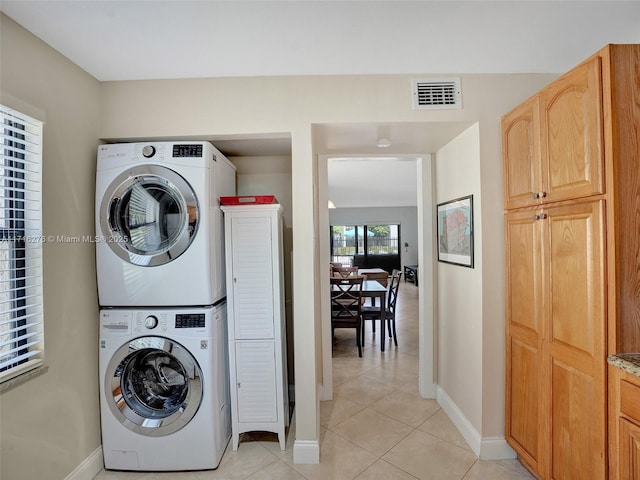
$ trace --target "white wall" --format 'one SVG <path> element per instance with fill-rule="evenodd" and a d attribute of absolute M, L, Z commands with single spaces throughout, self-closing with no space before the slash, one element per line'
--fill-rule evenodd
<path fill-rule="evenodd" d="M 98 310 L 94 245 L 87 243 L 48 243 L 43 246 L 45 345 L 45 362 L 49 371 L 0 394 L 0 478 L 14 480 L 63 479 L 87 458 L 96 459 L 90 469 L 101 468 L 101 454 L 93 455 L 100 446 L 99 404 L 97 379 L 98 365 Z M 100 116 L 100 83 L 6 17 L 0 14 L 0 102 L 44 121 L 43 148 L 43 235 L 94 236 L 94 212 L 95 168 Z"/>
<path fill-rule="evenodd" d="M 482 273 L 483 267 L 482 256 L 477 254 L 483 250 L 481 215 L 482 211 L 480 172 L 479 129 L 477 123 L 436 153 L 436 204 L 473 194 L 474 206 L 474 268 L 470 268 L 438 262 L 436 275 L 438 288 L 436 321 L 438 328 L 438 382 L 439 394 L 454 405 L 480 435 L 482 431 L 482 392 L 483 316 L 482 312 L 483 296 Z M 499 376 L 503 372 L 494 372 Z"/>

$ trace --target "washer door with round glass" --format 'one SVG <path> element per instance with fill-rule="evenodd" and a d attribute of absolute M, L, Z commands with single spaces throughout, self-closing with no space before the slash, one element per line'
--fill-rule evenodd
<path fill-rule="evenodd" d="M 135 339 L 122 346 L 113 356 L 106 372 L 105 384 L 106 400 L 112 412 L 127 429 L 146 436 L 164 436 L 177 431 L 189 423 L 199 409 L 203 394 L 203 382 L 201 369 L 196 360 L 187 349 L 175 341 L 160 336 L 148 336 Z"/>
<path fill-rule="evenodd" d="M 102 200 L 100 223 L 105 240 L 119 257 L 133 264 L 143 266 L 156 266 L 165 264 L 175 259 L 185 252 L 195 237 L 199 221 L 197 198 L 192 188 L 184 178 L 172 170 L 165 167 L 154 165 L 144 165 L 135 167 L 119 175 L 111 184 Z"/>

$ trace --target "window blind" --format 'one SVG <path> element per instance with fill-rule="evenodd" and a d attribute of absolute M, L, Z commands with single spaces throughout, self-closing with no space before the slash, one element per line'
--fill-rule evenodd
<path fill-rule="evenodd" d="M 44 357 L 44 338 L 42 284 L 42 219 L 41 215 L 42 141 L 43 123 L 0 104 L 0 325 L 0 383 L 43 364 Z"/>

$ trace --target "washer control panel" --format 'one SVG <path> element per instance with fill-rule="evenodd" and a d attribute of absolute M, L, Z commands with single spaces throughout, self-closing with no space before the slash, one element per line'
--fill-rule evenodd
<path fill-rule="evenodd" d="M 134 331 L 139 332 L 158 329 L 163 332 L 167 332 L 168 318 L 169 314 L 161 313 L 156 313 L 150 314 L 143 312 L 136 312 L 136 315 L 134 327 Z"/>

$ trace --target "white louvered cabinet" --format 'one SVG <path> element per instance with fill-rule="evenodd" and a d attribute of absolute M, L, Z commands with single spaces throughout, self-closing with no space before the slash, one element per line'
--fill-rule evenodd
<path fill-rule="evenodd" d="M 286 341 L 284 311 L 283 263 L 282 254 L 282 207 L 278 204 L 246 205 L 221 206 L 225 216 L 225 249 L 228 314 L 230 380 L 232 415 L 232 448 L 237 451 L 240 433 L 254 431 L 267 431 L 277 433 L 281 449 L 285 450 L 285 430 L 289 423 L 288 388 L 286 362 Z"/>

